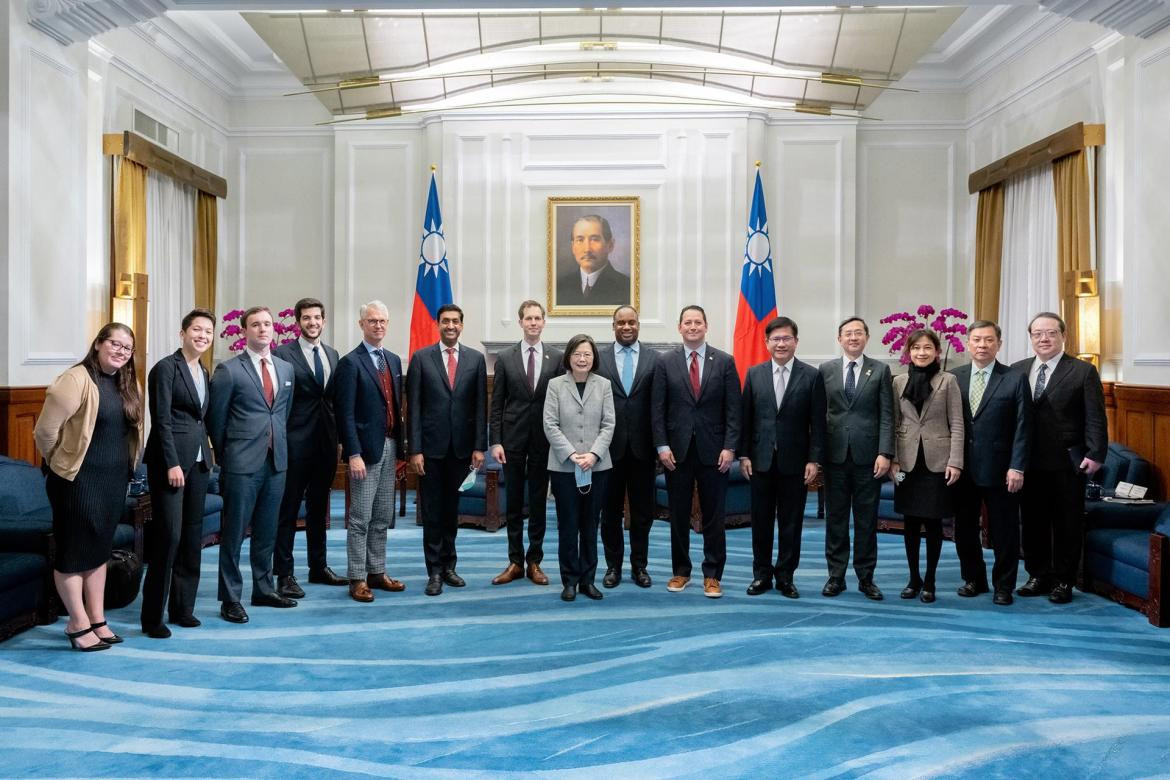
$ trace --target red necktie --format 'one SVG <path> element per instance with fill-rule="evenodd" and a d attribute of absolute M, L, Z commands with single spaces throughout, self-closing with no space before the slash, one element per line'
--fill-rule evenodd
<path fill-rule="evenodd" d="M 535 367 L 534 356 L 535 352 L 534 348 L 530 346 L 528 349 L 527 372 L 527 379 L 530 392 L 535 392 Z"/>
<path fill-rule="evenodd" d="M 447 370 L 449 385 L 452 390 L 454 390 L 457 364 L 455 357 L 455 348 L 447 348 Z"/>
<path fill-rule="evenodd" d="M 275 397 L 274 385 L 270 374 L 268 370 L 268 363 L 265 358 L 261 358 L 261 362 L 262 383 L 264 396 L 267 403 L 270 408 L 273 406 Z"/>
<path fill-rule="evenodd" d="M 698 353 L 696 351 L 691 353 L 691 360 L 689 373 L 692 391 L 696 400 L 698 399 L 700 391 L 700 378 L 698 362 Z"/>

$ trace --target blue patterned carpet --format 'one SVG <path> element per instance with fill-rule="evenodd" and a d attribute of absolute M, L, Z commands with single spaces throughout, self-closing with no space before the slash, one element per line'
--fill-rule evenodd
<path fill-rule="evenodd" d="M 580 778 L 655 777 L 1135 777 L 1170 774 L 1170 631 L 1153 629 L 1135 612 L 1080 592 L 1067 608 L 1023 598 L 1007 609 L 953 595 L 959 575 L 952 545 L 945 546 L 938 603 L 925 605 L 896 598 L 906 579 L 901 537 L 882 535 L 877 580 L 888 596 L 884 603 L 867 602 L 854 587 L 835 600 L 823 599 L 823 527 L 808 520 L 797 602 L 772 593 L 750 599 L 742 592 L 750 579 L 750 531 L 730 531 L 724 599 L 708 601 L 694 585 L 681 594 L 668 593 L 669 528 L 656 523 L 651 546 L 652 590 L 639 590 L 627 579 L 600 602 L 561 603 L 557 586 L 488 585 L 507 559 L 505 535 L 461 529 L 459 570 L 470 586 L 425 598 L 420 531 L 408 515 L 390 535 L 390 572 L 408 582 L 405 594 L 379 594 L 372 606 L 352 602 L 344 589 L 307 585 L 308 596 L 295 611 L 250 608 L 252 623 L 238 627 L 218 620 L 214 598 L 216 550 L 205 550 L 197 629 L 180 629 L 167 641 L 148 640 L 137 631 L 137 604 L 109 617 L 127 643 L 96 655 L 67 652 L 60 621 L 0 644 L 0 776 L 263 777 L 466 777 L 535 774 Z M 344 530 L 330 531 L 330 562 L 344 571 Z M 555 577 L 555 532 L 550 528 L 548 572 Z"/>

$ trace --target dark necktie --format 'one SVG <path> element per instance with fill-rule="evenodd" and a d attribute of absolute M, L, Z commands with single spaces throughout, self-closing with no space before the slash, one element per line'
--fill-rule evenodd
<path fill-rule="evenodd" d="M 527 370 L 527 380 L 529 391 L 535 393 L 535 351 L 534 347 L 530 346 L 528 347 Z"/>
<path fill-rule="evenodd" d="M 275 397 L 274 385 L 270 374 L 268 370 L 268 362 L 265 358 L 261 358 L 261 368 L 263 392 L 267 404 L 270 408 L 273 406 Z"/>
<path fill-rule="evenodd" d="M 855 374 L 856 362 L 852 360 L 848 365 L 848 369 L 845 381 L 844 390 L 847 401 L 851 404 L 854 398 L 856 387 L 856 378 Z"/>
<path fill-rule="evenodd" d="M 323 387 L 325 383 L 324 370 L 322 361 L 320 355 L 318 346 L 313 346 L 314 373 L 317 381 Z"/>
<path fill-rule="evenodd" d="M 1046 385 L 1046 379 L 1047 365 L 1042 363 L 1039 369 L 1034 390 L 1034 401 L 1038 402 L 1043 395 Z"/>
<path fill-rule="evenodd" d="M 385 370 L 385 365 L 381 349 L 377 349 L 372 354 L 376 371 L 381 375 Z"/>
<path fill-rule="evenodd" d="M 698 362 L 698 353 L 695 351 L 691 353 L 691 360 L 689 372 L 691 387 L 694 397 L 697 401 L 700 391 L 700 376 Z"/>

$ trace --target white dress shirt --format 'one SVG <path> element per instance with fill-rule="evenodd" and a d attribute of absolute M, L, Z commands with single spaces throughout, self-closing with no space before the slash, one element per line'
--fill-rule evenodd
<path fill-rule="evenodd" d="M 270 352 L 262 356 L 249 348 L 245 348 L 246 353 L 250 358 L 263 389 L 263 369 L 260 362 L 263 357 L 267 362 L 267 367 L 272 383 L 274 394 L 274 399 L 278 396 L 280 391 L 278 379 L 272 356 Z"/>
<path fill-rule="evenodd" d="M 1055 369 L 1064 353 L 1059 353 L 1047 361 L 1042 361 L 1038 356 L 1034 360 L 1032 366 L 1029 372 L 1029 383 L 1031 387 L 1032 394 L 1035 394 L 1036 381 L 1038 376 L 1041 365 L 1046 365 L 1047 369 L 1045 377 L 1045 388 L 1051 382 Z"/>
<path fill-rule="evenodd" d="M 298 343 L 307 363 L 311 373 L 315 373 L 313 350 L 315 346 L 318 347 L 318 353 L 322 363 L 324 381 L 327 385 L 331 372 L 330 364 L 324 348 L 324 344 L 319 340 L 317 346 L 309 342 L 304 338 L 298 338 Z"/>
<path fill-rule="evenodd" d="M 861 371 L 864 361 L 863 353 L 856 358 L 851 358 L 846 355 L 842 355 L 842 381 L 844 386 L 847 379 L 849 368 L 849 362 L 856 362 L 854 369 L 855 386 L 860 383 Z"/>

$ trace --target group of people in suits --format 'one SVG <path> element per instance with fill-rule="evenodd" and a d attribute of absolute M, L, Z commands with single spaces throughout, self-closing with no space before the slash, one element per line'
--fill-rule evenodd
<path fill-rule="evenodd" d="M 389 308 L 376 299 L 359 307 L 360 344 L 343 357 L 322 339 L 327 314 L 321 301 L 305 297 L 293 307 L 300 337 L 273 349 L 273 317 L 267 307 L 251 307 L 241 318 L 246 348 L 209 375 L 201 360 L 215 337 L 215 315 L 197 308 L 182 319 L 179 349 L 153 366 L 147 382 L 151 429 L 145 452 L 153 508 L 140 624 L 150 637 L 170 637 L 168 623 L 194 628 L 204 500 L 212 462 L 218 463 L 223 501 L 218 591 L 223 620 L 245 623 L 240 551 L 250 527 L 251 605 L 291 608 L 306 594 L 294 574 L 292 547 L 299 516 L 305 520 L 310 583 L 346 586 L 355 602 L 373 602 L 375 590 L 399 592 L 407 586 L 387 573 L 387 530 L 393 523 L 398 462 L 406 460 L 418 475 L 428 596 L 466 584 L 456 571 L 457 507 L 461 488 L 471 483 L 489 451 L 503 468 L 508 560 L 493 586 L 525 579 L 544 586 L 545 499 L 551 484 L 557 512 L 562 600 L 603 598 L 596 582 L 599 531 L 606 563 L 601 585 L 614 589 L 622 580 L 628 514 L 630 577 L 641 588 L 652 587 L 647 555 L 657 469 L 664 470 L 670 510 L 671 592 L 683 591 L 691 582 L 690 532 L 696 494 L 704 596 L 719 598 L 727 555 L 723 513 L 729 469 L 737 465 L 750 482 L 753 565 L 748 596 L 772 590 L 794 599 L 807 488 L 823 473 L 826 496 L 826 598 L 842 594 L 851 553 L 859 591 L 874 601 L 884 597 L 875 583 L 877 503 L 883 480 L 895 480 L 895 507 L 904 516 L 909 582 L 900 597 L 934 602 L 943 519 L 953 516 L 965 598 L 993 591 L 995 604 L 1011 604 L 1018 574 L 1021 525 L 1028 582 L 1015 593 L 1067 603 L 1079 555 L 1085 479 L 1103 465 L 1107 441 L 1103 394 L 1095 367 L 1064 352 L 1065 322 L 1053 312 L 1038 313 L 1028 325 L 1035 356 L 1009 367 L 996 360 L 1003 338 L 996 322 L 974 321 L 967 334 L 972 362 L 948 373 L 940 370 L 940 341 L 931 330 L 916 331 L 906 338 L 909 371 L 894 378 L 886 364 L 864 355 L 870 332 L 864 320 L 851 316 L 837 327 L 842 356 L 814 367 L 797 359 L 798 324 L 784 316 L 765 325 L 768 360 L 750 368 L 741 387 L 733 357 L 707 343 L 707 314 L 695 304 L 679 312 L 680 346 L 663 353 L 641 343 L 639 313 L 629 305 L 614 310 L 612 343 L 575 335 L 563 352 L 542 341 L 546 309 L 531 299 L 517 309 L 523 339 L 497 356 L 491 408 L 487 410 L 484 354 L 460 343 L 464 311 L 450 303 L 438 310 L 439 342 L 414 352 L 404 379 L 400 358 L 382 345 L 389 327 Z M 111 473 L 133 469 L 143 420 L 133 365 L 133 332 L 113 322 L 98 334 L 86 359 L 54 381 L 36 430 L 65 551 L 55 578 L 71 618 L 66 633 L 76 650 L 105 649 L 122 640 L 106 626 L 98 597 L 116 521 L 114 501 L 96 501 Z M 329 491 L 340 455 L 351 478 L 346 577 L 336 575 L 326 560 L 325 533 Z M 994 554 L 990 587 L 980 544 L 980 516 L 986 510 Z M 926 570 L 919 572 L 921 533 L 926 532 Z"/>

